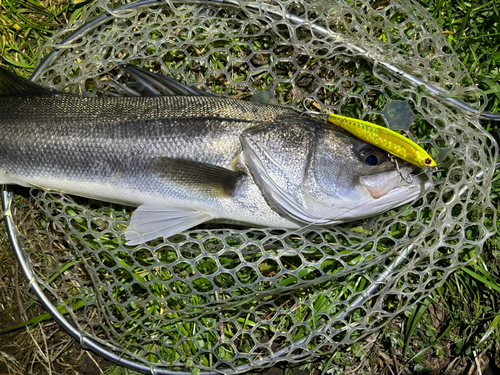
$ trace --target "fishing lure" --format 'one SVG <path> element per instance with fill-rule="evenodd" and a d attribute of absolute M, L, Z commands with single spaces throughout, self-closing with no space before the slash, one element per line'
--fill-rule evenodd
<path fill-rule="evenodd" d="M 432 169 L 438 165 L 436 163 L 426 151 L 414 142 L 407 138 L 389 129 L 368 122 L 333 114 L 329 114 L 328 121 L 340 127 L 359 138 L 384 150 L 393 155 L 421 168 L 427 167 Z"/>

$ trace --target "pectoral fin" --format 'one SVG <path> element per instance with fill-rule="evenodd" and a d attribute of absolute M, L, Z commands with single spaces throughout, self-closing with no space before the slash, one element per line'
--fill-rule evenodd
<path fill-rule="evenodd" d="M 211 215 L 201 211 L 179 208 L 167 208 L 144 204 L 138 207 L 132 216 L 130 224 L 124 233 L 127 241 L 126 245 L 131 246 L 140 244 L 162 236 L 170 236 L 212 219 Z"/>
<path fill-rule="evenodd" d="M 242 173 L 232 171 L 228 169 L 210 164 L 187 160 L 165 157 L 161 157 L 153 160 L 154 170 L 160 178 L 183 188 L 188 188 L 194 190 L 198 196 L 214 198 L 221 198 L 230 197 L 234 194 L 239 182 L 243 177 Z"/>

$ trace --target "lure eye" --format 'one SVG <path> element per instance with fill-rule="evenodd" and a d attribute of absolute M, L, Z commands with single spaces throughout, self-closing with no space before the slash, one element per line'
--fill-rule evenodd
<path fill-rule="evenodd" d="M 361 161 L 368 165 L 373 166 L 379 165 L 384 162 L 388 160 L 387 156 L 383 152 L 377 148 L 373 147 L 369 145 L 365 145 L 360 148 L 359 152 Z"/>
<path fill-rule="evenodd" d="M 428 158 L 426 159 L 424 160 L 426 161 L 424 161 L 426 165 L 430 165 L 432 162 L 432 160 Z"/>

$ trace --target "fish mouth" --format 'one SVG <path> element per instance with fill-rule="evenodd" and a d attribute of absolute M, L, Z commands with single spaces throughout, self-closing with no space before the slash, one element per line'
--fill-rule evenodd
<path fill-rule="evenodd" d="M 395 170 L 374 175 L 365 176 L 361 176 L 359 180 L 360 184 L 369 192 L 372 198 L 377 199 L 385 196 L 391 192 L 399 189 L 406 190 L 409 188 L 413 190 L 420 185 L 421 192 L 427 191 L 432 185 L 432 183 L 426 175 L 421 173 L 420 169 L 417 169 L 416 173 L 411 174 L 416 168 L 412 166 L 405 166 Z"/>

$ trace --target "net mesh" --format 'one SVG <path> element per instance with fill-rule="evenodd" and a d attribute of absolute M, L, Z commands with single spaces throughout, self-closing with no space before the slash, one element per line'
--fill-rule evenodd
<path fill-rule="evenodd" d="M 66 318 L 81 332 L 120 356 L 153 368 L 187 372 L 196 369 L 226 373 L 270 366 L 281 360 L 295 362 L 332 352 L 339 344 L 350 344 L 383 327 L 391 318 L 412 307 L 435 289 L 452 271 L 474 260 L 495 229 L 495 210 L 488 197 L 496 151 L 475 118 L 467 118 L 422 88 L 409 85 L 400 76 L 388 74 L 387 63 L 443 88 L 480 109 L 484 99 L 427 11 L 414 1 L 304 1 L 238 2 L 239 8 L 173 2 L 119 13 L 113 10 L 122 3 L 99 1 L 88 9 L 81 21 L 58 33 L 45 48 L 60 47 L 62 39 L 96 15 L 112 12 L 114 17 L 66 45 L 39 77 L 41 84 L 90 96 L 114 88 L 112 79 L 129 79 L 116 66 L 131 63 L 156 70 L 206 91 L 247 99 L 259 91 L 270 91 L 282 104 L 301 109 L 338 113 L 400 129 L 430 152 L 439 164 L 433 189 L 414 202 L 374 218 L 323 229 L 283 230 L 279 228 L 252 228 L 210 224 L 136 247 L 125 247 L 123 233 L 133 209 L 32 189 L 28 201 L 18 200 L 12 211 L 25 244 L 30 264 L 52 304 L 66 306 Z"/>

